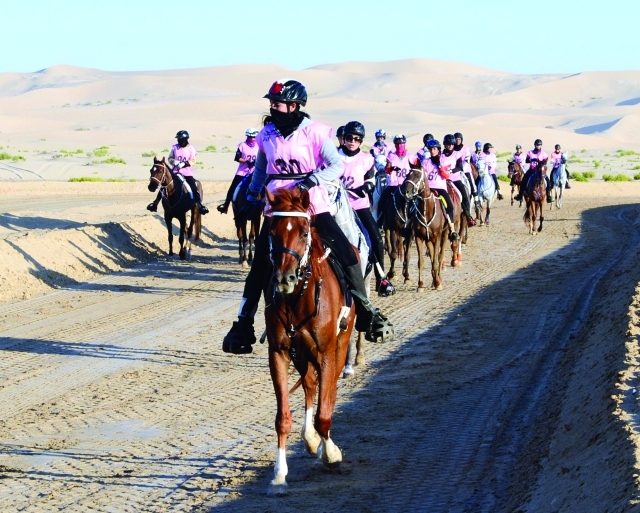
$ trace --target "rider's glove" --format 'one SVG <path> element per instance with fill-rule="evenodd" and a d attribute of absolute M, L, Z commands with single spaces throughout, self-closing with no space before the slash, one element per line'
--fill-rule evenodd
<path fill-rule="evenodd" d="M 189 161 L 185 161 L 181 163 L 182 165 L 182 167 L 190 167 L 191 165 Z"/>
<path fill-rule="evenodd" d="M 248 161 L 247 164 L 248 169 L 252 169 L 255 165 L 255 162 L 253 161 Z"/>
<path fill-rule="evenodd" d="M 306 190 L 307 191 L 313 187 L 317 185 L 317 183 L 310 177 L 308 177 L 303 180 L 297 183 L 297 187 L 301 192 Z"/>
<path fill-rule="evenodd" d="M 373 183 L 371 182 L 365 182 L 359 189 L 362 193 L 361 197 L 363 197 L 367 194 L 368 194 L 372 193 L 375 187 Z"/>

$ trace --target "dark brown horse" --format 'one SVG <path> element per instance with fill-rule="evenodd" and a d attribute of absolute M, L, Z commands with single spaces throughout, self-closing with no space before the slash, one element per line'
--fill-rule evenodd
<path fill-rule="evenodd" d="M 238 263 L 246 268 L 253 262 L 253 249 L 255 246 L 255 239 L 260 230 L 260 225 L 263 208 L 253 208 L 251 216 L 247 216 L 242 210 L 246 203 L 246 194 L 251 178 L 247 176 L 238 186 L 237 192 L 234 196 L 232 204 L 234 215 L 234 222 L 237 230 L 239 259 Z M 247 223 L 249 223 L 249 230 L 247 233 Z"/>
<path fill-rule="evenodd" d="M 411 229 L 416 242 L 418 257 L 418 266 L 419 274 L 417 292 L 425 291 L 425 286 L 422 278 L 423 266 L 424 243 L 426 243 L 432 266 L 432 285 L 437 291 L 442 289 L 441 273 L 447 239 L 450 232 L 442 202 L 430 189 L 426 179 L 424 171 L 420 162 L 410 163 L 411 169 L 401 187 L 403 196 L 414 205 L 411 222 Z M 405 247 L 404 269 L 408 276 L 409 254 L 409 247 Z"/>
<path fill-rule="evenodd" d="M 272 269 L 271 279 L 265 289 L 265 310 L 266 330 L 269 346 L 269 365 L 277 401 L 276 430 L 279 437 L 274 479 L 270 483 L 268 494 L 275 495 L 286 493 L 287 485 L 286 441 L 291 429 L 292 419 L 289 403 L 289 392 L 288 375 L 291 360 L 301 376 L 300 380 L 305 394 L 305 416 L 302 435 L 306 450 L 311 454 L 317 454 L 326 467 L 336 467 L 342 460 L 341 450 L 331 441 L 329 434 L 337 393 L 337 382 L 344 366 L 355 317 L 354 305 L 347 307 L 340 285 L 327 259 L 327 255 L 311 223 L 308 213 L 310 203 L 308 191 L 300 193 L 294 190 L 280 190 L 276 195 L 266 194 L 273 213 L 270 222 L 270 238 Z M 318 406 L 314 419 L 312 403 L 318 387 Z"/>
<path fill-rule="evenodd" d="M 531 176 L 524 188 L 524 197 L 526 204 L 526 210 L 523 219 L 525 224 L 529 226 L 529 234 L 534 235 L 538 232 L 541 232 L 544 219 L 543 208 L 546 197 L 546 182 L 545 178 L 547 169 L 546 161 L 539 163 L 536 170 Z M 535 227 L 536 217 L 540 217 L 540 223 L 536 233 Z"/>
<path fill-rule="evenodd" d="M 452 255 L 451 266 L 454 267 L 460 266 L 462 262 L 462 241 L 466 240 L 468 223 L 467 218 L 462 209 L 462 200 L 459 192 L 456 186 L 449 180 L 447 180 L 448 193 L 451 198 L 453 203 L 454 217 L 452 220 L 455 229 L 461 238 L 451 241 L 451 247 Z M 445 263 L 443 259 L 443 264 Z"/>
<path fill-rule="evenodd" d="M 398 259 L 402 260 L 405 249 L 409 247 L 411 243 L 410 218 L 410 211 L 412 206 L 403 195 L 398 186 L 394 192 L 389 195 L 384 205 L 377 207 L 383 211 L 383 228 L 385 232 L 385 247 L 390 259 L 388 274 L 389 279 L 395 278 L 395 261 Z M 404 269 L 403 273 L 406 283 L 410 282 L 408 273 Z"/>
<path fill-rule="evenodd" d="M 168 232 L 169 256 L 173 255 L 173 236 L 172 221 L 175 217 L 179 221 L 180 227 L 179 237 L 180 249 L 179 253 L 180 259 L 185 260 L 190 256 L 192 234 L 194 243 L 199 240 L 201 231 L 201 214 L 195 203 L 186 183 L 181 175 L 172 173 L 164 157 L 160 160 L 154 157 L 154 164 L 150 171 L 151 176 L 148 187 L 149 191 L 154 192 L 160 187 L 162 192 L 162 204 L 164 211 L 164 217 Z M 197 181 L 198 191 L 202 200 L 203 194 L 201 183 Z M 186 214 L 190 210 L 191 216 L 188 229 L 186 223 Z M 185 236 L 188 241 L 185 247 Z"/>
<path fill-rule="evenodd" d="M 513 207 L 514 201 L 514 191 L 519 189 L 525 174 L 524 170 L 520 164 L 512 160 L 508 164 L 508 176 L 511 180 L 510 182 L 511 188 L 511 204 Z M 520 208 L 522 205 L 522 201 L 521 199 L 519 206 Z"/>

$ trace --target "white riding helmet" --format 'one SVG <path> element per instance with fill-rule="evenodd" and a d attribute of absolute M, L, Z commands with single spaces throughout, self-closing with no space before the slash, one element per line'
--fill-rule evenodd
<path fill-rule="evenodd" d="M 257 136 L 259 132 L 257 129 L 253 128 L 248 128 L 245 133 L 245 136 L 248 137 L 255 137 Z"/>

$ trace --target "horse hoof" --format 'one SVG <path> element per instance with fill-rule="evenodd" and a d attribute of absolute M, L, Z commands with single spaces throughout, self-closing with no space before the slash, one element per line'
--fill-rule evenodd
<path fill-rule="evenodd" d="M 364 366 L 365 364 L 365 359 L 362 355 L 358 354 L 356 357 L 355 366 Z"/>
<path fill-rule="evenodd" d="M 350 364 L 346 364 L 343 370 L 343 376 L 342 374 L 343 379 L 348 379 L 354 377 L 355 373 L 355 372 L 352 365 Z"/>
<path fill-rule="evenodd" d="M 408 278 L 405 278 L 404 283 L 405 284 L 410 284 L 411 282 L 412 281 Z"/>
<path fill-rule="evenodd" d="M 186 260 L 186 252 L 184 251 L 180 251 L 179 256 L 180 260 Z"/>
<path fill-rule="evenodd" d="M 274 479 L 270 484 L 267 491 L 267 495 L 273 497 L 278 497 L 287 495 L 289 493 L 288 488 L 286 481 L 279 483 L 275 483 L 276 479 Z"/>
<path fill-rule="evenodd" d="M 417 289 L 417 292 L 422 293 L 420 292 L 425 292 L 426 289 L 425 288 L 423 284 L 420 284 Z"/>
<path fill-rule="evenodd" d="M 443 289 L 442 285 L 440 284 L 436 286 L 435 289 L 437 291 L 442 291 Z"/>
<path fill-rule="evenodd" d="M 248 265 L 247 261 L 243 261 L 241 264 L 244 269 L 249 268 L 249 263 Z"/>

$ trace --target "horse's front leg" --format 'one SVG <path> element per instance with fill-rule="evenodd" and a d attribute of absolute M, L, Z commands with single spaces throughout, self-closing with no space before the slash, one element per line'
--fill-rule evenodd
<path fill-rule="evenodd" d="M 424 240 L 419 237 L 415 237 L 418 259 L 418 286 L 417 291 L 422 293 L 425 289 L 423 280 L 424 252 Z M 425 237 L 429 236 L 428 229 Z"/>
<path fill-rule="evenodd" d="M 540 220 L 539 227 L 537 231 L 540 232 L 542 231 L 544 218 L 543 208 L 541 206 L 540 213 Z"/>
<path fill-rule="evenodd" d="M 174 254 L 173 249 L 173 237 L 174 239 L 172 228 L 172 219 L 167 217 L 165 217 L 165 221 L 168 232 L 169 251 L 168 255 L 171 256 Z"/>
<path fill-rule="evenodd" d="M 307 452 L 312 455 L 316 455 L 320 444 L 321 440 L 319 435 L 314 427 L 313 416 L 313 403 L 315 396 L 317 385 L 316 373 L 314 367 L 307 361 L 300 360 L 294 364 L 301 376 L 303 389 L 305 394 L 305 416 L 302 428 L 301 435 Z"/>
<path fill-rule="evenodd" d="M 321 450 L 318 457 L 325 467 L 332 468 L 338 466 L 342 460 L 342 454 L 340 450 L 330 438 L 330 430 L 332 423 L 332 416 L 337 396 L 337 385 L 336 358 L 338 351 L 332 355 L 326 354 L 319 356 L 318 378 L 319 382 L 318 407 L 315 417 L 315 427 L 321 438 Z"/>
<path fill-rule="evenodd" d="M 282 495 L 287 493 L 287 488 L 286 477 L 288 473 L 288 469 L 286 459 L 286 445 L 288 436 L 291 430 L 292 420 L 288 397 L 288 378 L 289 356 L 287 352 L 283 351 L 276 351 L 269 348 L 269 362 L 270 372 L 275 392 L 277 404 L 277 411 L 275 423 L 278 440 L 278 446 L 275 466 L 274 471 L 274 478 L 270 483 L 268 490 L 268 495 Z"/>
<path fill-rule="evenodd" d="M 404 249 L 403 268 L 404 284 L 408 284 L 411 282 L 409 274 L 410 250 L 411 234 L 402 241 Z"/>
<path fill-rule="evenodd" d="M 195 207 L 191 208 L 191 213 L 189 225 L 187 231 L 187 240 L 191 241 L 192 239 L 193 233 L 193 229 L 195 217 Z"/>
<path fill-rule="evenodd" d="M 364 333 L 358 332 L 357 336 L 356 347 L 357 350 L 355 362 L 355 366 L 365 365 L 364 346 Z"/>
<path fill-rule="evenodd" d="M 389 279 L 393 279 L 395 276 L 395 269 L 394 269 L 396 257 L 397 254 L 393 246 L 394 237 L 394 233 L 390 230 L 385 230 L 385 239 L 387 242 L 387 252 L 389 255 L 390 262 L 388 276 Z"/>
<path fill-rule="evenodd" d="M 181 260 L 185 260 L 186 258 L 185 238 L 186 230 L 186 215 L 184 215 L 179 219 L 180 225 L 180 233 L 179 238 L 180 250 L 179 255 Z"/>

